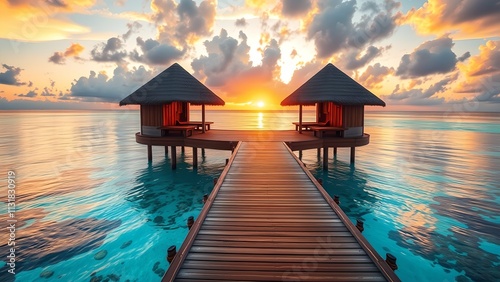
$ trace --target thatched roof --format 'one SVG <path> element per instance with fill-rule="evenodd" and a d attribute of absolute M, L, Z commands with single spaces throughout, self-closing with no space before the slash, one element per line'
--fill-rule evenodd
<path fill-rule="evenodd" d="M 121 101 L 119 106 L 132 104 L 149 105 L 153 105 L 164 104 L 174 102 L 188 102 L 195 105 L 199 105 L 203 104 L 210 105 L 224 105 L 225 102 L 178 64 L 174 64 L 162 72 Z"/>
<path fill-rule="evenodd" d="M 332 102 L 341 105 L 375 105 L 386 106 L 385 102 L 383 101 L 361 85 L 330 63 L 321 70 L 281 102 L 281 106 L 302 105 L 309 105 L 321 102 Z"/>

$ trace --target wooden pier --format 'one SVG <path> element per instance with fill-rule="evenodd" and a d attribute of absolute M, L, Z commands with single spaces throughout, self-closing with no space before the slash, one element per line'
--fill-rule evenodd
<path fill-rule="evenodd" d="M 383 259 L 378 255 L 339 207 L 331 198 L 284 142 L 247 141 L 237 143 L 235 150 L 203 209 L 169 268 L 162 281 L 400 281 Z"/>

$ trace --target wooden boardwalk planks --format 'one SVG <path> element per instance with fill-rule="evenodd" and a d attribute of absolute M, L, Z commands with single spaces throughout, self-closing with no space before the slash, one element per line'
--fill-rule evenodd
<path fill-rule="evenodd" d="M 374 251 L 345 216 L 310 175 L 282 142 L 260 142 L 241 142 L 199 217 L 162 281 L 365 281 L 399 281 L 392 271 Z"/>

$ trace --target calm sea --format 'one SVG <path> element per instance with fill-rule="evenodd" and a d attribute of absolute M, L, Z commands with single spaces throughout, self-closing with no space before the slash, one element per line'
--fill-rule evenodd
<path fill-rule="evenodd" d="M 0 245 L 0 281 L 87 281 L 93 280 L 126 281 L 158 281 L 168 267 L 165 250 L 171 245 L 181 245 L 187 233 L 186 220 L 191 215 L 197 217 L 202 207 L 202 196 L 212 190 L 213 181 L 222 171 L 230 152 L 207 150 L 200 157 L 198 170 L 193 172 L 191 149 L 178 157 L 178 170 L 170 170 L 170 159 L 161 148 L 154 148 L 154 161 L 148 165 L 145 146 L 135 143 L 134 133 L 139 130 L 139 114 L 134 111 L 97 112 L 0 112 L 0 158 L 1 162 Z M 303 160 L 332 196 L 339 194 L 342 208 L 352 220 L 362 218 L 365 222 L 364 236 L 383 257 L 388 251 L 396 256 L 399 268 L 396 272 L 403 281 L 500 281 L 500 115 L 476 113 L 367 113 L 365 132 L 371 134 L 371 144 L 356 150 L 356 166 L 349 165 L 349 149 L 340 149 L 336 158 L 330 157 L 330 169 L 324 173 L 315 150 L 304 151 Z M 293 129 L 291 122 L 297 120 L 297 112 L 241 112 L 212 110 L 207 113 L 207 119 L 215 122 L 213 129 Z M 8 256 L 12 256 L 7 245 L 10 235 L 8 219 L 15 221 L 15 276 L 9 273 Z M 7 180 L 9 172 L 15 175 L 16 211 L 8 218 Z M 313 120 L 313 112 L 305 112 L 306 119 Z M 199 113 L 193 112 L 192 119 L 199 118 Z"/>

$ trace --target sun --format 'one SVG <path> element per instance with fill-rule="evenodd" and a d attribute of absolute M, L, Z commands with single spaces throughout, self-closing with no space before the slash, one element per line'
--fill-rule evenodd
<path fill-rule="evenodd" d="M 258 101 L 256 104 L 257 107 L 262 108 L 266 105 L 265 104 L 263 101 Z"/>

